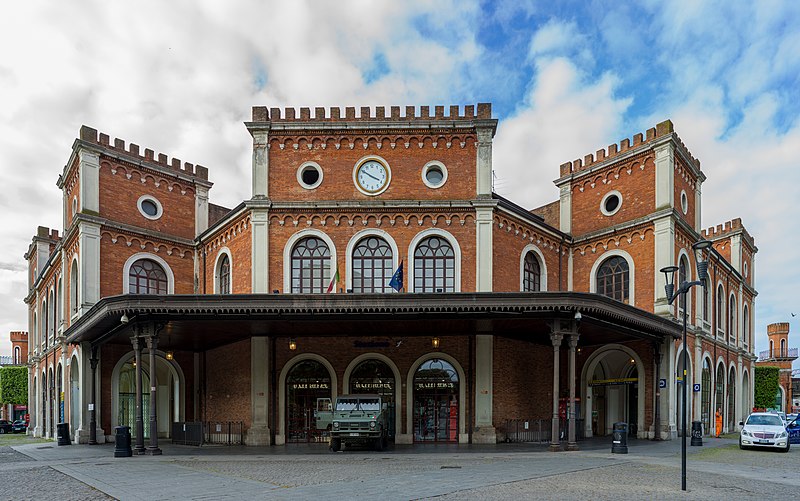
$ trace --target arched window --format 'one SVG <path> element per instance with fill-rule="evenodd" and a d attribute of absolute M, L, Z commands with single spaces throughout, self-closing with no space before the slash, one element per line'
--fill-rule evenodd
<path fill-rule="evenodd" d="M 725 421 L 724 414 L 726 410 L 725 405 L 725 373 L 723 365 L 719 364 L 715 380 L 716 391 L 715 400 L 716 407 L 715 411 L 719 411 L 723 416 L 723 424 Z"/>
<path fill-rule="evenodd" d="M 22 363 L 21 359 L 21 355 L 20 348 L 15 346 L 14 350 L 14 354 L 13 361 L 14 365 L 19 365 Z"/>
<path fill-rule="evenodd" d="M 629 266 L 627 261 L 621 256 L 613 256 L 603 262 L 597 271 L 596 282 L 596 292 L 625 303 L 629 303 Z"/>
<path fill-rule="evenodd" d="M 417 246 L 414 253 L 414 292 L 455 292 L 455 254 L 453 248 L 449 242 L 440 236 L 431 236 L 421 241 Z"/>
<path fill-rule="evenodd" d="M 168 288 L 168 279 L 163 267 L 151 259 L 139 259 L 132 264 L 129 271 L 129 293 L 134 294 L 167 294 Z"/>
<path fill-rule="evenodd" d="M 743 314 L 742 337 L 745 347 L 748 347 L 750 342 L 749 337 L 749 331 L 750 333 L 749 325 L 750 321 L 749 316 L 749 309 L 746 304 L 743 309 Z"/>
<path fill-rule="evenodd" d="M 218 290 L 219 294 L 231 294 L 231 267 L 229 258 L 227 254 L 223 254 L 219 261 L 218 276 Z"/>
<path fill-rule="evenodd" d="M 731 295 L 729 301 L 728 323 L 728 327 L 729 343 L 735 344 L 737 340 L 737 312 L 736 301 L 735 296 Z"/>
<path fill-rule="evenodd" d="M 47 306 L 47 301 L 45 300 L 42 304 L 40 308 L 40 312 L 39 316 L 40 320 L 39 329 L 38 333 L 41 345 L 43 349 L 47 349 L 47 340 L 48 342 L 47 333 L 48 323 Z"/>
<path fill-rule="evenodd" d="M 703 320 L 707 322 L 710 321 L 709 316 L 709 308 L 710 296 L 709 289 L 706 285 L 702 287 L 703 303 L 703 308 L 702 310 Z"/>
<path fill-rule="evenodd" d="M 689 282 L 688 270 L 689 268 L 687 260 L 685 256 L 681 256 L 679 260 L 678 282 L 677 286 L 685 282 Z M 679 315 L 683 315 L 683 311 L 686 307 L 687 299 L 688 294 L 681 294 L 679 298 L 678 305 L 678 309 Z"/>
<path fill-rule="evenodd" d="M 322 239 L 315 237 L 307 237 L 299 241 L 292 250 L 291 259 L 291 281 L 292 293 L 321 293 L 325 292 L 330 275 L 330 252 L 328 246 Z"/>
<path fill-rule="evenodd" d="M 385 240 L 376 236 L 369 236 L 359 241 L 353 250 L 352 259 L 352 289 L 354 293 L 380 293 L 394 291 L 389 285 L 393 274 L 393 259 L 392 250 Z"/>
<path fill-rule="evenodd" d="M 717 335 L 724 338 L 724 331 L 725 311 L 724 290 L 721 284 L 717 289 L 717 297 L 716 304 L 717 308 L 715 322 L 716 320 Z"/>
<path fill-rule="evenodd" d="M 48 332 L 47 332 L 50 344 L 54 344 L 55 336 L 55 306 L 54 293 L 52 289 L 49 294 L 48 309 Z"/>
<path fill-rule="evenodd" d="M 780 357 L 786 357 L 787 355 L 786 344 L 786 340 L 781 338 L 780 343 Z"/>
<path fill-rule="evenodd" d="M 523 274 L 523 291 L 527 292 L 534 291 L 541 291 L 541 267 L 538 259 L 534 252 L 530 251 L 525 256 Z"/>
<path fill-rule="evenodd" d="M 769 355 L 771 359 L 774 355 L 774 344 L 773 340 L 770 340 L 769 343 Z"/>
<path fill-rule="evenodd" d="M 704 358 L 701 376 L 701 418 L 706 435 L 711 432 L 711 404 L 710 400 L 711 392 L 711 370 L 709 358 Z"/>
<path fill-rule="evenodd" d="M 78 313 L 78 297 L 79 283 L 78 267 L 77 260 L 73 260 L 71 268 L 70 277 L 70 310 L 72 314 Z"/>
<path fill-rule="evenodd" d="M 38 321 L 37 323 L 38 318 L 36 313 L 34 311 L 32 319 L 32 323 L 31 336 L 29 340 L 29 351 L 32 352 L 36 350 L 37 343 L 38 339 Z"/>

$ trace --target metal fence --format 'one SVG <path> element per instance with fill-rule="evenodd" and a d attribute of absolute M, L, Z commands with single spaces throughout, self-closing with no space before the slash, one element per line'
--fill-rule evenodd
<path fill-rule="evenodd" d="M 552 419 L 510 419 L 505 421 L 505 442 L 534 443 L 550 443 L 552 435 Z M 568 439 L 568 420 L 560 420 L 559 427 L 559 441 Z M 576 419 L 575 424 L 576 440 L 584 440 L 583 419 Z"/>
<path fill-rule="evenodd" d="M 200 446 L 206 444 L 231 445 L 241 445 L 243 442 L 243 422 L 174 422 L 172 425 L 172 444 Z"/>

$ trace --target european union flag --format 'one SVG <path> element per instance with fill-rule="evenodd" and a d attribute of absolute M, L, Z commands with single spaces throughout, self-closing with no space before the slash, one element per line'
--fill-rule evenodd
<path fill-rule="evenodd" d="M 395 272 L 390 282 L 389 281 L 389 286 L 399 292 L 403 287 L 403 262 L 402 259 L 398 268 Z"/>

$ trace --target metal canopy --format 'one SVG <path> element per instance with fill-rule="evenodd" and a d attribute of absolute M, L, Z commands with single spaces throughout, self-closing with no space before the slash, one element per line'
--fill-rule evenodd
<path fill-rule="evenodd" d="M 586 346 L 640 339 L 661 342 L 666 337 L 679 338 L 682 332 L 679 323 L 596 294 L 573 292 L 536 292 L 528 293 L 345 294 L 162 295 L 122 295 L 103 298 L 65 332 L 68 343 L 129 344 L 133 325 L 139 322 L 153 322 L 159 326 L 159 349 L 203 351 L 255 336 L 296 337 L 402 337 L 489 334 L 549 345 L 552 325 L 559 320 L 572 320 L 576 312 L 581 312 L 580 344 Z M 127 324 L 120 322 L 124 314 L 129 319 Z"/>

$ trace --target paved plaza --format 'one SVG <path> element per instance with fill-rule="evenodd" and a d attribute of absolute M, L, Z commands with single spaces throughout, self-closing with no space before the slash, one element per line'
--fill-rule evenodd
<path fill-rule="evenodd" d="M 581 442 L 582 451 L 551 453 L 542 445 L 500 444 L 493 446 L 395 446 L 384 452 L 362 451 L 329 452 L 323 444 L 276 447 L 196 447 L 162 444 L 164 455 L 114 458 L 114 444 L 58 446 L 53 442 L 35 442 L 17 439 L 13 445 L 0 445 L 0 498 L 48 500 L 261 499 L 509 499 L 759 499 L 793 498 L 800 490 L 800 446 L 796 446 L 787 454 L 768 451 L 740 451 L 735 439 L 705 439 L 703 447 L 688 447 L 688 492 L 680 491 L 680 441 L 658 442 L 631 440 L 628 455 L 610 454 L 610 437 Z"/>

